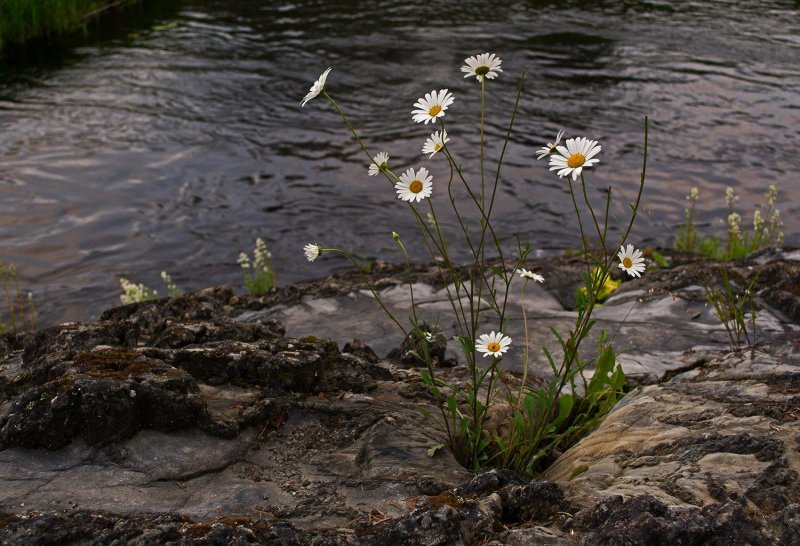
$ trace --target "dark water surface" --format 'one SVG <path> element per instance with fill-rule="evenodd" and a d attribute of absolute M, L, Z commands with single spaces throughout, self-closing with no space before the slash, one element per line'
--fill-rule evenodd
<path fill-rule="evenodd" d="M 794 1 L 592 2 L 337 2 L 191 1 L 163 3 L 119 29 L 112 21 L 58 52 L 0 66 L 0 259 L 18 264 L 23 285 L 33 288 L 46 322 L 91 318 L 117 301 L 119 275 L 163 289 L 157 275 L 166 269 L 183 289 L 227 282 L 242 286 L 236 257 L 260 236 L 268 242 L 280 283 L 312 278 L 346 266 L 327 256 L 312 265 L 305 261 L 301 246 L 311 241 L 350 249 L 360 255 L 401 260 L 389 232 L 398 231 L 415 247 L 415 225 L 386 182 L 366 176 L 367 162 L 327 102 L 316 98 L 301 109 L 299 103 L 313 81 L 330 65 L 329 87 L 374 151 L 389 150 L 395 165 L 426 165 L 438 181 L 448 174 L 442 158 L 426 159 L 418 153 L 431 128 L 411 123 L 412 104 L 428 90 L 448 87 L 457 98 L 447 114 L 453 148 L 471 174 L 477 170 L 479 83 L 461 78 L 463 58 L 489 50 L 502 56 L 505 73 L 489 86 L 487 129 L 490 153 L 495 158 L 513 101 L 518 73 L 526 73 L 526 85 L 499 188 L 495 226 L 511 246 L 515 231 L 542 252 L 578 247 L 578 238 L 566 187 L 533 153 L 561 128 L 602 141 L 601 164 L 587 172 L 593 199 L 603 199 L 599 188 L 612 184 L 619 196 L 611 211 L 622 216 L 636 189 L 641 162 L 643 116 L 651 116 L 650 152 L 643 213 L 633 235 L 637 244 L 669 245 L 683 216 L 684 197 L 692 186 L 700 187 L 702 219 L 721 232 L 724 188 L 735 187 L 746 224 L 770 182 L 778 185 L 787 241 L 797 244 L 800 230 L 800 6 Z M 444 212 L 447 198 L 435 186 L 434 203 Z M 446 227 L 455 238 L 454 224 L 447 215 Z"/>

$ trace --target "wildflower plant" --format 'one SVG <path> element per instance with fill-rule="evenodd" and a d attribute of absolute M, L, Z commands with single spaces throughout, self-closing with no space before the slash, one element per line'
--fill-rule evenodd
<path fill-rule="evenodd" d="M 450 143 L 446 126 L 453 118 L 458 97 L 448 88 L 430 91 L 413 103 L 412 121 L 439 126 L 426 140 L 422 150 L 431 161 L 438 154 L 436 172 L 415 164 L 399 168 L 389 164 L 387 151 L 374 155 L 335 99 L 327 84 L 328 68 L 302 101 L 302 105 L 319 96 L 328 101 L 343 120 L 366 157 L 369 176 L 382 175 L 414 219 L 444 287 L 458 332 L 455 339 L 463 354 L 469 377 L 467 386 L 451 385 L 438 376 L 431 362 L 428 343 L 432 338 L 417 314 L 412 271 L 408 252 L 399 234 L 391 232 L 405 259 L 412 310 L 408 322 L 400 320 L 387 308 L 354 257 L 346 250 L 309 243 L 303 248 L 309 262 L 328 252 L 344 254 L 363 275 L 363 280 L 379 304 L 419 352 L 427 367 L 420 373 L 435 400 L 436 419 L 447 434 L 450 448 L 463 465 L 473 470 L 489 464 L 511 468 L 530 475 L 550 452 L 597 421 L 599 411 L 607 411 L 620 396 L 624 376 L 609 342 L 602 335 L 597 357 L 585 358 L 580 350 L 594 324 L 592 313 L 618 264 L 629 276 L 638 276 L 646 269 L 640 251 L 625 245 L 636 217 L 645 181 L 647 126 L 645 121 L 644 163 L 635 200 L 630 203 L 631 218 L 612 245 L 608 227 L 612 190 L 607 188 L 605 207 L 599 211 L 587 195 L 586 169 L 599 164 L 600 144 L 587 138 L 569 138 L 562 144 L 563 131 L 534 154 L 540 159 L 550 157 L 550 169 L 566 182 L 576 216 L 585 260 L 585 304 L 578 310 L 574 326 L 563 334 L 551 328 L 561 351 L 543 350 L 554 375 L 545 388 L 528 386 L 528 344 L 526 339 L 523 360 L 524 376 L 519 390 L 505 390 L 515 409 L 510 433 L 494 437 L 485 429 L 490 410 L 502 394 L 499 367 L 504 358 L 521 359 L 505 329 L 511 314 L 509 292 L 514 275 L 525 281 L 544 282 L 543 276 L 524 268 L 532 246 L 519 242 L 511 254 L 494 228 L 493 215 L 504 157 L 513 130 L 524 85 L 524 73 L 521 77 L 494 173 L 486 170 L 486 98 L 488 86 L 504 73 L 498 55 L 487 53 L 467 58 L 461 71 L 480 86 L 480 114 L 478 162 L 479 175 L 470 181 Z M 457 240 L 442 233 L 439 206 L 443 200 L 461 232 Z M 471 257 L 469 267 L 460 267 L 451 259 L 453 244 L 463 244 Z M 595 373 L 588 382 L 582 371 L 588 366 L 595 366 Z M 589 234 L 597 238 L 597 248 L 588 248 Z M 456 189 L 466 190 L 466 198 L 456 198 Z M 521 308 L 527 336 L 524 304 Z"/>
<path fill-rule="evenodd" d="M 689 207 L 685 209 L 686 221 L 680 228 L 675 241 L 675 249 L 699 253 L 712 258 L 726 260 L 743 258 L 763 248 L 770 247 L 780 247 L 783 242 L 782 223 L 779 211 L 776 207 L 778 192 L 777 188 L 773 183 L 764 195 L 765 202 L 753 211 L 752 230 L 748 229 L 742 216 L 736 209 L 739 198 L 732 187 L 726 187 L 724 200 L 728 210 L 724 220 L 726 231 L 724 238 L 711 235 L 704 236 L 698 233 L 696 207 L 699 196 L 698 188 L 692 188 L 690 194 L 685 198 L 690 201 Z"/>
<path fill-rule="evenodd" d="M 29 291 L 25 295 L 20 288 L 16 265 L 0 261 L 0 283 L 3 293 L 3 300 L 6 307 L 7 321 L 0 320 L 0 333 L 9 332 L 15 334 L 22 332 L 36 330 L 37 314 L 33 293 Z"/>
<path fill-rule="evenodd" d="M 244 270 L 244 279 L 248 292 L 252 295 L 262 295 L 267 293 L 270 288 L 274 285 L 275 276 L 270 264 L 271 255 L 264 242 L 261 238 L 257 238 L 251 262 L 250 256 L 244 252 L 240 253 L 237 260 L 238 265 Z"/>
<path fill-rule="evenodd" d="M 137 284 L 130 281 L 126 278 L 120 276 L 119 280 L 123 293 L 120 297 L 121 303 L 124 305 L 149 301 L 159 298 L 158 291 L 147 286 L 141 283 Z M 182 291 L 177 286 L 171 276 L 166 271 L 162 271 L 160 276 L 167 288 L 167 296 L 170 298 L 175 298 L 181 295 Z"/>

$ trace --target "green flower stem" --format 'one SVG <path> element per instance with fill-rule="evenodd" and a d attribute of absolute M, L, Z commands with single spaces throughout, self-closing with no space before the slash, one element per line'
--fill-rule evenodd
<path fill-rule="evenodd" d="M 361 275 L 362 279 L 365 283 L 375 299 L 382 309 L 400 329 L 407 338 L 409 334 L 402 325 L 385 305 L 373 287 L 357 260 L 348 252 L 344 250 L 335 248 L 324 248 L 320 247 L 320 253 L 329 252 L 335 252 L 343 255 L 350 261 Z"/>
<path fill-rule="evenodd" d="M 644 132 L 644 140 L 643 163 L 640 178 L 640 184 L 635 203 L 631 203 L 632 215 L 626 230 L 623 235 L 620 246 L 623 246 L 627 240 L 638 212 L 640 202 L 645 182 L 648 150 L 648 117 L 645 115 Z"/>
<path fill-rule="evenodd" d="M 400 247 L 405 257 L 407 276 L 407 282 L 408 282 L 411 300 L 412 315 L 415 327 L 418 325 L 418 318 L 416 312 L 416 305 L 414 297 L 414 292 L 411 265 L 409 255 L 399 235 L 393 232 L 393 238 Z"/>
<path fill-rule="evenodd" d="M 602 251 L 604 260 L 608 253 L 606 248 L 605 239 L 596 217 L 594 210 L 588 198 L 585 178 L 582 171 L 580 175 L 581 181 L 582 192 L 586 205 L 589 210 L 600 241 Z"/>
<path fill-rule="evenodd" d="M 525 305 L 525 290 L 529 279 L 526 278 L 521 290 L 520 305 L 525 335 L 524 364 L 523 376 L 519 391 L 516 408 L 519 412 L 523 396 L 524 387 L 527 381 L 529 362 L 529 341 L 528 326 Z"/>

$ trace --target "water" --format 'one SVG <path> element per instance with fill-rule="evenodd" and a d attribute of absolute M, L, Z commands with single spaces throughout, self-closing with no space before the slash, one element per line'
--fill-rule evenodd
<path fill-rule="evenodd" d="M 669 245 L 683 216 L 684 197 L 692 186 L 700 187 L 702 220 L 721 232 L 724 187 L 735 187 L 746 223 L 769 184 L 777 184 L 787 240 L 797 245 L 800 225 L 800 153 L 800 8 L 797 2 L 668 1 L 448 2 L 340 2 L 267 3 L 257 0 L 158 3 L 133 15 L 121 28 L 111 20 L 61 49 L 0 66 L 0 258 L 18 265 L 22 284 L 35 292 L 44 323 L 90 319 L 118 301 L 120 275 L 165 290 L 157 276 L 166 269 L 182 289 L 226 282 L 242 287 L 236 256 L 261 236 L 268 243 L 280 283 L 313 278 L 348 266 L 343 260 L 325 256 L 311 265 L 303 259 L 302 245 L 311 241 L 349 249 L 362 256 L 402 260 L 389 232 L 400 232 L 411 248 L 418 248 L 413 221 L 386 181 L 366 176 L 367 162 L 330 106 L 318 97 L 301 109 L 299 103 L 313 81 L 330 65 L 329 87 L 374 152 L 389 150 L 395 166 L 426 165 L 438 181 L 447 180 L 443 159 L 426 160 L 419 151 L 431 128 L 411 123 L 412 104 L 428 90 L 448 87 L 457 97 L 447 116 L 452 148 L 472 176 L 477 173 L 478 82 L 463 79 L 459 69 L 465 56 L 492 50 L 502 57 L 505 73 L 489 86 L 487 129 L 489 157 L 496 158 L 514 98 L 517 77 L 524 70 L 526 85 L 497 194 L 496 228 L 512 246 L 515 231 L 542 253 L 579 246 L 566 187 L 533 153 L 561 128 L 602 141 L 601 165 L 588 171 L 591 198 L 600 201 L 607 184 L 616 188 L 612 212 L 622 219 L 636 190 L 641 164 L 644 116 L 650 116 L 650 150 L 643 212 L 633 234 L 636 244 Z M 438 188 L 434 202 L 443 213 L 448 201 Z M 455 239 L 455 224 L 447 215 L 446 230 Z"/>

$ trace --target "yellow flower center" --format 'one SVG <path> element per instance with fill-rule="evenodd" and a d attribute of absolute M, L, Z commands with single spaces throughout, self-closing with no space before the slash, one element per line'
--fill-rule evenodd
<path fill-rule="evenodd" d="M 573 168 L 581 167 L 585 161 L 585 156 L 581 154 L 577 153 L 572 155 L 568 158 L 567 163 L 568 167 Z"/>
<path fill-rule="evenodd" d="M 438 144 L 438 143 L 434 145 L 434 151 L 438 152 L 442 147 L 442 145 Z"/>
<path fill-rule="evenodd" d="M 419 180 L 415 180 L 410 183 L 409 188 L 409 189 L 412 193 L 416 194 L 421 192 L 423 188 L 423 183 Z"/>
<path fill-rule="evenodd" d="M 625 256 L 622 261 L 622 264 L 626 269 L 630 269 L 633 265 L 633 263 L 630 257 Z"/>
<path fill-rule="evenodd" d="M 429 109 L 429 114 L 432 118 L 433 117 L 439 114 L 442 110 L 442 109 L 441 105 L 437 104 L 436 104 Z"/>
<path fill-rule="evenodd" d="M 487 349 L 488 351 L 493 353 L 497 352 L 501 349 L 501 345 L 497 342 L 491 342 L 487 344 Z"/>

